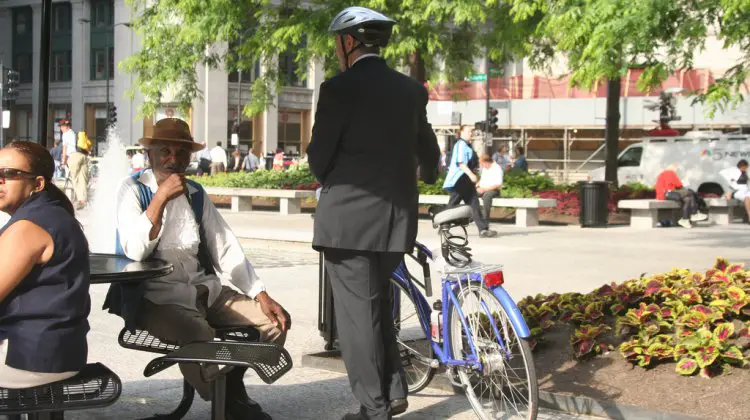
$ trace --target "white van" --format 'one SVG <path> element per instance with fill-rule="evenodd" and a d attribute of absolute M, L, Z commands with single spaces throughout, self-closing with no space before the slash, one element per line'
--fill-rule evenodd
<path fill-rule="evenodd" d="M 738 134 L 725 134 L 718 132 L 704 132 L 699 131 L 687 133 L 679 137 L 649 137 L 638 143 L 629 146 L 621 152 L 618 158 L 618 185 L 637 182 L 653 187 L 659 174 L 672 163 L 678 166 L 678 175 L 684 184 L 697 192 L 719 194 L 730 189 L 728 183 L 720 174 L 723 169 L 734 167 L 741 159 L 750 160 L 750 136 Z M 591 180 L 602 181 L 605 176 L 605 167 L 600 167 L 589 172 Z"/>

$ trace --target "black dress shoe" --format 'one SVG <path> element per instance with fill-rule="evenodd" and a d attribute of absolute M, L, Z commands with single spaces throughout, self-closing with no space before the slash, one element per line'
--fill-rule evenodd
<path fill-rule="evenodd" d="M 395 399 L 390 401 L 391 409 L 391 415 L 396 416 L 402 414 L 407 411 L 408 407 L 408 403 L 407 399 L 403 398 L 404 399 Z"/>

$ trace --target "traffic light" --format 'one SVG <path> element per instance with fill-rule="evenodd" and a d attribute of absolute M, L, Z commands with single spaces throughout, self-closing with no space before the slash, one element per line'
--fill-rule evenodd
<path fill-rule="evenodd" d="M 481 121 L 475 122 L 474 126 L 475 130 L 482 131 L 482 132 L 486 131 L 486 128 L 487 124 L 486 120 Z"/>
<path fill-rule="evenodd" d="M 111 126 L 116 125 L 117 121 L 117 111 L 116 106 L 113 105 L 109 110 L 108 121 L 109 125 Z"/>
<path fill-rule="evenodd" d="M 495 132 L 498 128 L 497 121 L 498 123 L 498 111 L 496 108 L 490 107 L 488 111 L 489 130 L 487 131 L 491 132 Z"/>
<path fill-rule="evenodd" d="M 18 97 L 19 93 L 19 87 L 20 77 L 19 72 L 11 69 L 7 69 L 6 74 L 6 89 L 3 93 L 5 98 L 10 101 L 14 101 Z"/>

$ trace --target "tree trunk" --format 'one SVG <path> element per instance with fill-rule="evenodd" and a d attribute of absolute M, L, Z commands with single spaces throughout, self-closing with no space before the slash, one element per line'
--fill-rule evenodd
<path fill-rule="evenodd" d="M 414 78 L 419 82 L 423 84 L 426 82 L 426 71 L 425 64 L 421 57 L 420 51 L 416 50 L 408 56 L 409 71 L 409 75 Z"/>
<path fill-rule="evenodd" d="M 618 184 L 618 176 L 617 159 L 619 152 L 619 136 L 620 132 L 619 128 L 620 116 L 619 108 L 621 84 L 621 78 L 607 81 L 607 86 L 606 121 L 605 136 L 606 163 L 605 170 L 605 180 L 612 183 L 615 188 Z"/>

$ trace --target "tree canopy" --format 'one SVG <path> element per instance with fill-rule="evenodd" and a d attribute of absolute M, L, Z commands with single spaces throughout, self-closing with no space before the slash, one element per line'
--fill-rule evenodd
<path fill-rule="evenodd" d="M 131 24 L 143 39 L 142 48 L 122 64 L 125 70 L 136 75 L 134 87 L 146 98 L 140 114 L 153 115 L 163 92 L 172 87 L 176 99 L 183 108 L 187 108 L 193 99 L 201 96 L 197 82 L 196 65 L 206 64 L 214 68 L 223 64 L 228 71 L 249 71 L 258 59 L 268 70 L 252 84 L 252 102 L 245 107 L 245 113 L 252 115 L 264 110 L 283 82 L 272 59 L 287 50 L 295 55 L 301 78 L 305 76 L 309 60 L 314 57 L 325 60 L 328 75 L 335 74 L 334 38 L 326 31 L 335 14 L 353 3 L 343 0 L 321 0 L 272 2 L 265 0 L 128 0 L 137 17 Z M 397 21 L 391 41 L 382 54 L 392 65 L 408 68 L 411 75 L 421 81 L 458 81 L 474 71 L 474 60 L 485 47 L 497 62 L 528 53 L 526 40 L 534 25 L 533 21 L 511 17 L 510 3 L 494 0 L 438 1 L 430 0 L 363 0 L 356 4 L 382 12 Z M 222 45 L 233 45 L 231 49 L 216 48 Z"/>

